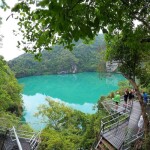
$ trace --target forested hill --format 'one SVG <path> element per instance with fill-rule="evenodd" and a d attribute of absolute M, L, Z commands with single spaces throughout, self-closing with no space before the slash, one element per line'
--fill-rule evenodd
<path fill-rule="evenodd" d="M 23 77 L 35 75 L 52 74 L 57 74 L 74 73 L 86 71 L 97 71 L 101 59 L 100 58 L 100 52 L 105 49 L 104 35 L 100 34 L 95 39 L 91 44 L 85 44 L 81 41 L 78 41 L 75 45 L 73 52 L 63 48 L 63 46 L 54 46 L 52 51 L 49 52 L 45 51 L 42 52 L 42 59 L 40 62 L 34 59 L 34 55 L 30 54 L 24 54 L 8 62 L 8 64 L 13 71 L 15 72 L 17 78 L 18 77 Z"/>

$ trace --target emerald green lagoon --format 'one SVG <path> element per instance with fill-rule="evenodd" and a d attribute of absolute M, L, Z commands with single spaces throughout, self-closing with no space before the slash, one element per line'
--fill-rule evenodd
<path fill-rule="evenodd" d="M 94 113 L 93 107 L 102 95 L 106 95 L 112 91 L 117 90 L 118 88 L 118 82 L 125 79 L 122 75 L 118 74 L 113 74 L 105 76 L 101 75 L 100 73 L 92 72 L 86 72 L 84 73 L 73 74 L 57 75 L 53 75 L 35 76 L 27 77 L 18 79 L 19 83 L 23 85 L 23 94 L 22 92 L 25 109 L 24 114 L 24 116 L 25 120 L 33 125 L 33 122 L 39 122 L 40 120 L 39 118 L 35 118 L 33 115 L 37 112 L 37 108 L 40 104 L 44 104 L 46 103 L 45 98 L 48 96 L 52 98 L 53 100 L 63 102 L 67 105 L 75 109 L 81 110 L 82 111 L 86 113 Z"/>

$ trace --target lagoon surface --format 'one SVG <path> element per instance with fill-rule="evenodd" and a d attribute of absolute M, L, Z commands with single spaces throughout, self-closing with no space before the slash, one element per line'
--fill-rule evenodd
<path fill-rule="evenodd" d="M 33 125 L 35 123 L 40 121 L 40 119 L 34 117 L 35 112 L 37 112 L 37 107 L 41 104 L 45 104 L 45 98 L 48 96 L 52 99 L 56 101 L 60 101 L 65 103 L 72 108 L 80 110 L 86 113 L 94 113 L 93 107 L 102 95 L 106 95 L 112 91 L 118 89 L 118 82 L 126 79 L 122 75 L 118 74 L 113 74 L 105 76 L 95 72 L 86 72 L 84 73 L 73 74 L 57 75 L 51 75 L 35 76 L 27 77 L 19 79 L 18 80 L 21 85 L 23 85 L 23 94 L 22 92 L 23 97 L 24 105 L 25 106 L 24 117 L 26 121 L 31 123 L 34 128 L 37 128 L 37 124 Z"/>

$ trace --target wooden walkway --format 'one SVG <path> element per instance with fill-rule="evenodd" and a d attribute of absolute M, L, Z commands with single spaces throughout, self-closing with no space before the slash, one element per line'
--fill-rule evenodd
<path fill-rule="evenodd" d="M 102 131 L 101 134 L 101 138 L 95 149 L 100 150 L 98 149 L 102 149 L 101 142 L 102 144 L 102 139 L 105 139 L 113 148 L 110 148 L 110 150 L 114 148 L 114 149 L 122 149 L 120 150 L 129 149 L 127 148 L 126 148 L 128 144 L 126 144 L 126 141 L 130 141 L 128 140 L 130 139 L 134 140 L 137 139 L 138 123 L 141 114 L 141 110 L 140 103 L 137 101 L 133 101 L 132 107 L 130 110 L 130 112 L 127 112 L 129 111 L 127 108 L 126 112 L 127 110 L 126 114 L 124 114 L 125 110 L 125 109 L 123 106 L 124 102 L 123 101 L 120 103 L 120 107 L 118 108 L 118 112 L 120 116 L 120 118 L 126 116 L 127 116 L 127 118 L 117 124 L 116 124 L 114 128 L 110 128 L 109 130 Z M 115 106 L 110 102 L 108 101 L 107 105 L 104 106 L 110 114 L 112 114 Z M 112 109 L 107 109 L 110 108 Z M 103 148 L 105 150 L 104 147 Z M 108 147 L 107 149 L 109 149 Z"/>

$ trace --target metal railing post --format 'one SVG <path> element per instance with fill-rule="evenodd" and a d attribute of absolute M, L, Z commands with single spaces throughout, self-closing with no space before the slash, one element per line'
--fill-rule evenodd
<path fill-rule="evenodd" d="M 13 125 L 13 129 L 14 133 L 17 143 L 19 150 L 23 150 L 20 142 L 16 132 L 14 127 Z"/>

